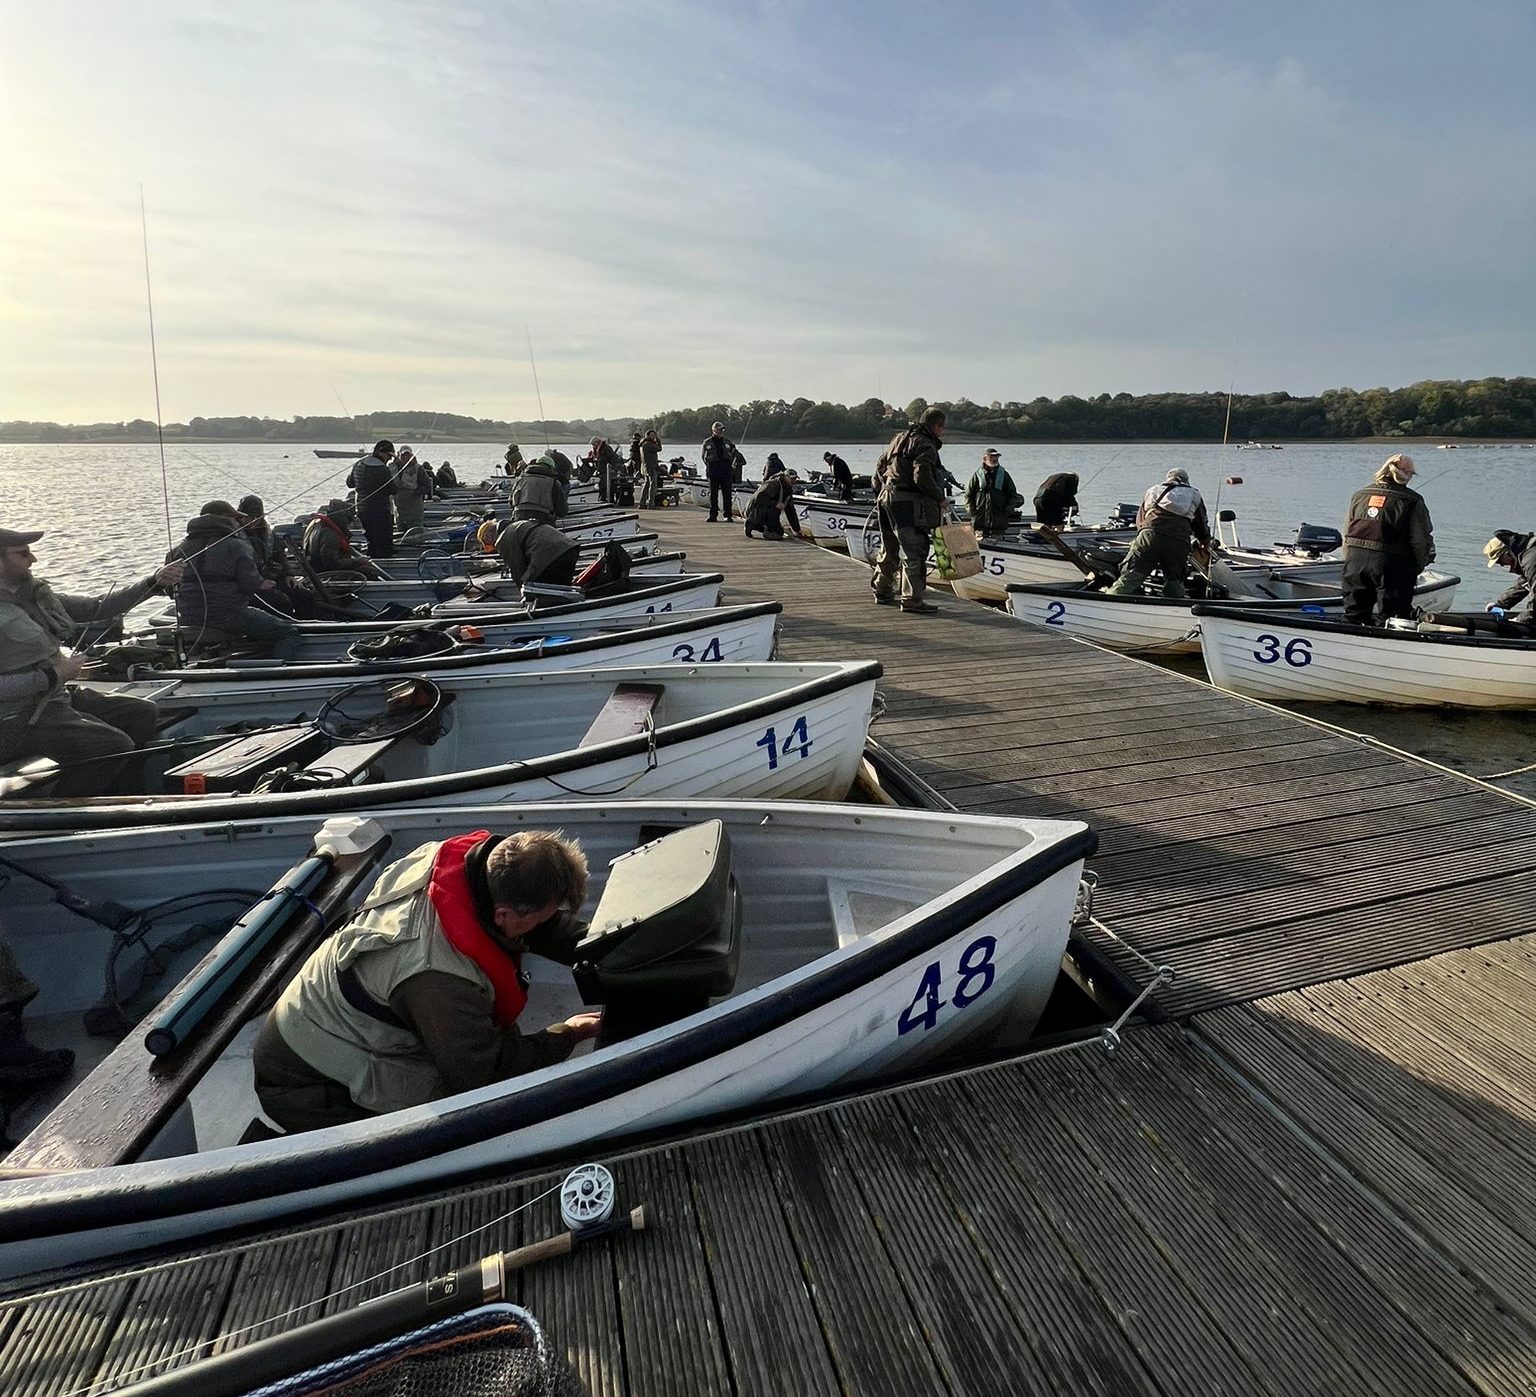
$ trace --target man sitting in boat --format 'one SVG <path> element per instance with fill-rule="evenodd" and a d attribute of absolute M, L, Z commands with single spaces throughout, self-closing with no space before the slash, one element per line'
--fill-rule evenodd
<path fill-rule="evenodd" d="M 1186 597 L 1185 579 L 1194 537 L 1209 545 L 1212 536 L 1202 495 L 1189 482 L 1188 472 L 1179 467 L 1168 471 L 1163 482 L 1148 489 L 1137 514 L 1138 535 L 1130 547 L 1116 582 L 1107 591 L 1115 595 L 1140 595 L 1152 571 L 1161 570 L 1163 577 L 1162 595 L 1172 598 Z"/>
<path fill-rule="evenodd" d="M 980 465 L 966 488 L 965 499 L 977 537 L 996 536 L 1005 530 L 1016 509 L 1024 503 L 1009 473 L 1002 467 L 1000 453 L 994 448 L 983 452 Z"/>
<path fill-rule="evenodd" d="M 505 454 L 504 465 L 505 474 L 509 477 L 515 478 L 521 474 L 526 466 L 526 462 L 519 445 L 514 442 L 508 446 Z"/>
<path fill-rule="evenodd" d="M 47 581 L 31 576 L 35 558 L 31 546 L 44 536 L 41 532 L 0 529 L 0 763 L 48 756 L 62 765 L 51 794 L 67 797 L 116 793 L 126 764 L 123 757 L 155 739 L 157 713 L 152 702 L 68 687 L 83 669 L 84 658 L 69 652 L 96 623 L 120 616 L 158 590 L 173 589 L 183 578 L 183 565 L 170 562 L 151 576 L 93 598 L 57 593 Z"/>
<path fill-rule="evenodd" d="M 436 469 L 435 476 L 435 484 L 438 490 L 442 490 L 458 486 L 459 482 L 456 474 L 449 461 L 445 459 Z"/>
<path fill-rule="evenodd" d="M 350 1122 L 421 1104 L 564 1061 L 579 1042 L 597 1035 L 601 1014 L 581 1012 L 536 1033 L 523 1034 L 517 1026 L 529 998 L 522 956 L 534 953 L 570 965 L 585 927 L 574 915 L 586 898 L 587 864 L 579 845 L 548 831 L 527 831 L 503 838 L 482 830 L 423 845 L 386 868 L 354 918 L 318 947 L 286 989 L 263 1025 L 254 1052 L 256 1089 L 264 1114 L 290 1134 Z"/>
<path fill-rule="evenodd" d="M 1033 500 L 1034 515 L 1038 524 L 1060 529 L 1067 524 L 1071 513 L 1078 509 L 1077 492 L 1079 485 L 1079 477 L 1075 472 L 1054 473 L 1043 482 Z"/>
<path fill-rule="evenodd" d="M 317 573 L 353 573 L 364 578 L 383 579 L 386 575 L 377 565 L 354 549 L 351 541 L 350 528 L 355 516 L 354 508 L 344 499 L 332 499 L 310 522 L 303 535 L 302 548 L 311 569 Z"/>
<path fill-rule="evenodd" d="M 1432 523 L 1425 501 L 1407 484 L 1415 475 L 1414 461 L 1399 452 L 1388 458 L 1374 475 L 1372 483 L 1352 495 L 1344 530 L 1342 584 L 1345 621 L 1358 625 L 1376 625 L 1394 617 L 1411 617 L 1414 612 L 1413 592 L 1418 575 L 1434 558 Z"/>
<path fill-rule="evenodd" d="M 276 659 L 291 659 L 299 649 L 299 632 L 292 622 L 274 610 L 253 604 L 262 593 L 275 591 L 277 583 L 261 575 L 253 549 L 245 533 L 246 520 L 229 502 L 217 500 L 206 503 L 198 515 L 188 522 L 186 537 L 167 560 L 184 562 L 186 571 L 175 592 L 177 618 L 187 645 L 195 647 L 213 634 L 245 638 Z"/>
<path fill-rule="evenodd" d="M 1516 583 L 1487 606 L 1486 610 L 1503 612 L 1506 622 L 1523 625 L 1536 632 L 1536 533 L 1520 533 L 1510 530 L 1498 530 L 1483 549 L 1489 568 L 1504 567 L 1517 576 Z M 1523 611 L 1514 613 L 1523 599 L 1525 603 Z"/>
<path fill-rule="evenodd" d="M 495 549 L 513 580 L 519 583 L 570 586 L 575 576 L 581 545 L 551 524 L 531 519 L 514 519 L 500 530 L 495 542 Z"/>

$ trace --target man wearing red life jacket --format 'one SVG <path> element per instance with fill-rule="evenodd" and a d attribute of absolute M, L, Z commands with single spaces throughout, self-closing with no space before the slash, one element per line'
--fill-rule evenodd
<path fill-rule="evenodd" d="M 585 900 L 587 865 L 579 846 L 552 833 L 534 830 L 503 838 L 483 830 L 424 845 L 386 868 L 354 917 L 316 949 L 279 999 L 260 1032 L 254 1054 L 256 1088 L 264 1113 L 289 1134 L 355 1121 L 463 1092 L 566 1060 L 578 1042 L 597 1035 L 601 1015 L 584 1012 L 530 1035 L 517 1027 L 529 996 L 521 956 L 531 952 L 569 965 L 586 926 L 573 915 Z"/>

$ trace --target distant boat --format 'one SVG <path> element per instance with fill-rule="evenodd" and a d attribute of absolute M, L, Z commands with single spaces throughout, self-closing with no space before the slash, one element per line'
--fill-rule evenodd
<path fill-rule="evenodd" d="M 366 447 L 351 450 L 317 449 L 313 453 L 318 457 L 324 459 L 358 459 L 368 454 Z"/>

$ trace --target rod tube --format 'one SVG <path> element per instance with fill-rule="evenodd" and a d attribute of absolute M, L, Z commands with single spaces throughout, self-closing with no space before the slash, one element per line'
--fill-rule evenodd
<path fill-rule="evenodd" d="M 309 897 L 332 871 L 332 860 L 318 855 L 306 859 L 287 873 L 252 910 L 236 922 L 199 974 L 158 1015 L 144 1038 L 146 1048 L 154 1057 L 166 1056 L 185 1042 L 249 966 L 288 925 L 295 913 L 304 910 Z"/>

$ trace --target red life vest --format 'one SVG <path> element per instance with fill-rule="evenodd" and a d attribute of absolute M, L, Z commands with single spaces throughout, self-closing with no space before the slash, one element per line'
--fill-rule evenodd
<path fill-rule="evenodd" d="M 505 949 L 486 930 L 478 917 L 465 868 L 466 857 L 472 848 L 490 836 L 488 831 L 481 830 L 444 840 L 435 857 L 427 893 L 451 946 L 479 966 L 494 986 L 496 1022 L 504 1028 L 515 1023 L 527 1004 L 527 990 L 522 975 L 520 954 Z"/>

